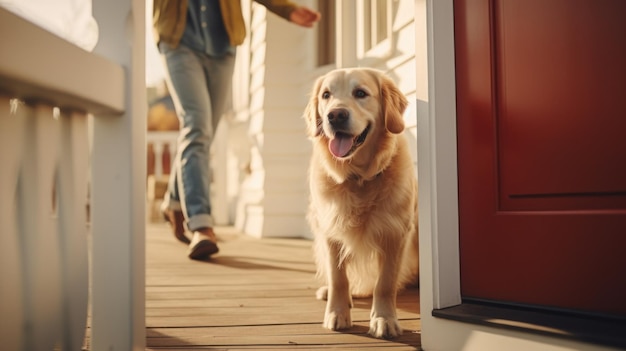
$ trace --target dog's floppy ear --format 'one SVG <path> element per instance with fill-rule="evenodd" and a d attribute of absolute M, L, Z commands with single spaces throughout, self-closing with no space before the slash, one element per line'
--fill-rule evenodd
<path fill-rule="evenodd" d="M 305 118 L 307 126 L 307 132 L 310 137 L 316 137 L 322 133 L 322 119 L 318 112 L 319 90 L 320 90 L 323 77 L 319 77 L 316 81 L 310 94 L 308 103 L 305 108 L 303 117 Z"/>
<path fill-rule="evenodd" d="M 403 114 L 407 108 L 408 102 L 406 98 L 402 93 L 394 82 L 389 78 L 381 74 L 381 81 L 382 110 L 385 120 L 385 124 L 388 131 L 395 134 L 399 134 L 403 132 L 405 127 L 403 118 Z"/>

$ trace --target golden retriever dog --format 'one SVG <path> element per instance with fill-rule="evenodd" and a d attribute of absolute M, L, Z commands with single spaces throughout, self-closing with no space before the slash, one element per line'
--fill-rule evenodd
<path fill-rule="evenodd" d="M 316 80 L 304 113 L 309 137 L 313 144 L 309 175 L 310 197 L 308 220 L 314 235 L 314 250 L 319 275 L 328 283 L 317 291 L 317 298 L 327 300 L 323 327 L 333 330 L 349 329 L 352 324 L 351 316 L 352 298 L 373 296 L 369 334 L 379 338 L 392 338 L 402 333 L 396 314 L 396 297 L 398 290 L 410 284 L 417 284 L 418 273 L 417 200 L 417 181 L 404 130 L 403 114 L 408 102 L 393 81 L 378 70 L 363 68 L 334 70 Z"/>

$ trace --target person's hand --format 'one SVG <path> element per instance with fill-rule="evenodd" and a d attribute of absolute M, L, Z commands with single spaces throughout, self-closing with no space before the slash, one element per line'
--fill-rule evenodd
<path fill-rule="evenodd" d="M 321 17 L 320 13 L 304 6 L 300 6 L 293 11 L 290 15 L 290 21 L 301 26 L 306 27 L 312 27 Z"/>

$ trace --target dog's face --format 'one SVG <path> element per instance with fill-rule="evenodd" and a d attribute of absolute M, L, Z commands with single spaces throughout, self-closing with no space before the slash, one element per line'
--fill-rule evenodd
<path fill-rule="evenodd" d="M 380 71 L 363 68 L 334 70 L 319 78 L 315 84 L 309 102 L 305 111 L 309 136 L 327 144 L 328 153 L 335 159 L 340 161 L 349 160 L 359 157 L 360 150 L 371 149 L 388 133 L 397 134 L 402 133 L 404 129 L 402 115 L 407 105 L 407 101 L 393 82 Z"/>

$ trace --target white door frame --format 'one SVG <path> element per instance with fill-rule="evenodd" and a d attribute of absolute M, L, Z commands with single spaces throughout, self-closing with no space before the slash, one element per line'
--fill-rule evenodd
<path fill-rule="evenodd" d="M 425 305 L 422 301 L 422 308 L 441 308 L 461 304 L 458 240 L 458 203 L 457 174 L 454 46 L 452 0 L 416 0 L 416 49 L 418 81 L 427 79 L 427 84 L 417 84 L 417 92 L 418 174 L 420 183 L 419 204 L 420 215 L 421 249 L 420 256 L 422 296 L 431 303 Z M 423 45 L 424 39 L 428 45 Z"/>

